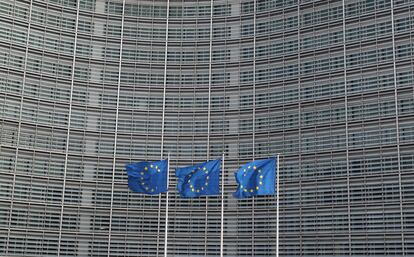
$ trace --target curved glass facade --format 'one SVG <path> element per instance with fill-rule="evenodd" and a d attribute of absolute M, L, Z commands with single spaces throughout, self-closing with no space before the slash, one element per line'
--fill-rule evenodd
<path fill-rule="evenodd" d="M 413 63 L 414 2 L 410 0 L 210 0 L 1 0 L 0 9 L 0 256 L 164 256 L 166 196 L 144 196 L 128 191 L 124 165 L 131 162 L 164 158 L 171 152 L 171 170 L 177 167 L 220 157 L 225 152 L 224 256 L 276 256 L 276 197 L 271 196 L 238 201 L 231 196 L 236 187 L 233 172 L 243 163 L 281 153 L 280 174 L 280 256 L 414 255 L 414 75 Z M 220 256 L 221 197 L 182 199 L 174 191 L 176 180 L 171 172 L 169 201 L 168 256 Z"/>

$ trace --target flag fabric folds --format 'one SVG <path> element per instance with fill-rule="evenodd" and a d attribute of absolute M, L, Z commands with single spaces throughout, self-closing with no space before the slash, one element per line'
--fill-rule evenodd
<path fill-rule="evenodd" d="M 219 159 L 198 164 L 191 166 L 176 169 L 176 175 L 178 179 L 177 187 L 178 191 L 182 197 L 192 198 L 201 196 L 206 195 L 215 195 L 219 194 L 219 181 L 221 166 L 221 160 Z"/>
<path fill-rule="evenodd" d="M 276 159 L 267 159 L 265 160 L 257 160 L 246 164 L 239 169 L 235 174 L 236 180 L 238 184 L 238 187 L 236 191 L 233 195 L 237 198 L 246 198 L 258 195 L 270 195 L 275 194 L 275 184 L 276 170 L 275 171 L 276 163 Z"/>
<path fill-rule="evenodd" d="M 128 186 L 131 190 L 135 192 L 153 195 L 154 194 L 158 194 L 163 192 L 167 192 L 168 168 L 168 160 L 159 160 L 161 161 L 149 162 L 145 161 L 126 165 L 126 169 L 128 176 Z"/>

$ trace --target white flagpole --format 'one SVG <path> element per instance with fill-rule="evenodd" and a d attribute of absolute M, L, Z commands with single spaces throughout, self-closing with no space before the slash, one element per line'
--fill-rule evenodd
<path fill-rule="evenodd" d="M 169 178 L 170 160 L 170 153 L 168 153 L 167 166 L 167 184 L 166 201 L 166 210 L 165 227 L 165 238 L 164 253 L 164 257 L 167 257 L 168 243 L 168 216 L 169 198 L 169 193 L 168 189 L 169 185 Z"/>
<path fill-rule="evenodd" d="M 221 183 L 222 181 L 221 190 L 221 225 L 220 244 L 220 257 L 223 257 L 224 248 L 223 250 L 224 244 L 223 245 L 224 241 L 224 152 L 222 155 L 221 175 Z"/>
<path fill-rule="evenodd" d="M 277 160 L 276 168 L 277 166 L 276 175 L 276 192 L 277 196 L 276 211 L 277 211 L 276 216 L 276 257 L 279 257 L 279 154 L 277 154 L 277 157 L 276 162 Z"/>

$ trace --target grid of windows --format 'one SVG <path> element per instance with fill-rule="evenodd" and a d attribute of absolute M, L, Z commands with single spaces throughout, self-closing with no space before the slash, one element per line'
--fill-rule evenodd
<path fill-rule="evenodd" d="M 335 0 L 323 1 L 301 0 L 167 0 L 1 0 L 0 5 L 0 171 L 0 256 L 164 256 L 166 197 L 138 195 L 127 190 L 124 165 L 134 161 L 159 159 L 171 153 L 171 168 L 219 157 L 225 151 L 225 167 L 224 256 L 276 256 L 276 197 L 272 196 L 236 201 L 231 195 L 236 186 L 232 173 L 243 163 L 281 153 L 280 176 L 280 256 L 414 255 L 414 67 L 413 60 L 414 2 L 410 0 Z M 176 179 L 171 175 L 167 256 L 220 256 L 221 199 L 213 197 L 188 200 L 180 198 L 174 191 Z"/>

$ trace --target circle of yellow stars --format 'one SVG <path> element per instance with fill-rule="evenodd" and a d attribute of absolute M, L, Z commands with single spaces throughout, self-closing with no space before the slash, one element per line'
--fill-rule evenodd
<path fill-rule="evenodd" d="M 240 184 L 240 190 L 241 190 L 246 193 L 253 193 L 258 191 L 263 184 L 263 180 L 264 176 L 261 169 L 257 169 L 257 167 L 255 166 L 250 166 L 250 164 L 247 168 L 243 169 L 243 177 L 247 177 L 247 172 L 249 172 L 252 168 L 253 172 L 257 172 L 256 180 L 258 178 L 258 183 L 259 184 L 254 187 L 249 187 L 246 185 Z M 249 181 L 244 181 L 247 182 Z"/>
<path fill-rule="evenodd" d="M 200 168 L 202 167 L 198 167 L 197 169 L 191 171 L 187 176 L 187 183 L 189 186 L 192 192 L 197 193 L 199 193 L 203 191 L 208 188 L 210 178 L 209 171 L 206 167 Z M 203 172 L 205 176 L 205 182 L 202 186 L 197 188 L 194 182 L 196 182 L 191 180 L 191 179 L 194 175 L 197 172 Z"/>
<path fill-rule="evenodd" d="M 152 170 L 157 171 L 155 172 L 160 173 L 161 171 L 160 167 L 159 167 L 156 165 L 150 164 L 149 166 L 145 166 L 143 171 L 141 171 L 139 172 L 140 178 L 139 176 L 140 182 L 140 184 L 145 191 L 153 193 L 155 192 L 156 188 L 152 187 L 149 186 L 147 182 L 149 182 L 149 178 L 145 179 L 144 175 Z"/>

